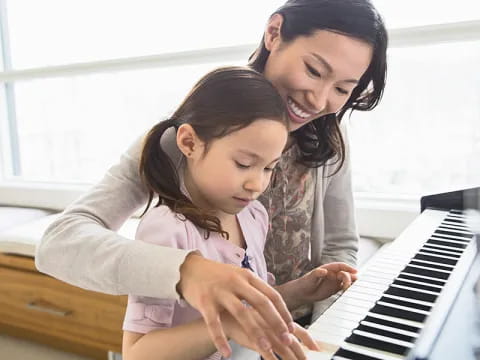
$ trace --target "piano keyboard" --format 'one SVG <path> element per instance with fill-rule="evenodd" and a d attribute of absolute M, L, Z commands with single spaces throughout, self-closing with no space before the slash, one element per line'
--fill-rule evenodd
<path fill-rule="evenodd" d="M 393 360 L 404 359 L 412 348 L 417 345 L 419 338 L 425 338 L 426 328 L 432 328 L 429 323 L 441 323 L 447 312 L 438 305 L 454 299 L 446 299 L 455 295 L 451 288 L 460 285 L 476 253 L 476 244 L 472 241 L 473 235 L 465 224 L 463 214 L 457 210 L 445 211 L 427 209 L 393 242 L 379 251 L 364 267 L 360 273 L 359 278 L 308 330 L 311 335 L 323 348 L 322 352 L 308 352 L 307 359 L 324 359 Z M 422 346 L 428 346 L 428 342 Z"/>

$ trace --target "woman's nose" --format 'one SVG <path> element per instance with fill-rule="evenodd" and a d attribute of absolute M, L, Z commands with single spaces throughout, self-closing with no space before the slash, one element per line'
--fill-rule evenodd
<path fill-rule="evenodd" d="M 308 104 L 311 109 L 309 110 L 319 113 L 324 112 L 329 109 L 327 109 L 329 101 L 329 96 L 330 90 L 327 86 L 320 87 L 307 92 L 307 98 Z"/>

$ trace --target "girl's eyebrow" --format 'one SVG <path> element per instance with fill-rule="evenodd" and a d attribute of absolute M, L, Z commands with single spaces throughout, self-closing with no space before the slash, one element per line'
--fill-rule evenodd
<path fill-rule="evenodd" d="M 242 149 L 238 151 L 257 160 L 262 159 L 263 159 L 262 157 L 255 153 L 249 150 L 243 149 Z M 270 162 L 270 164 L 275 162 L 279 160 L 280 160 L 281 157 L 279 157 L 274 160 Z"/>
<path fill-rule="evenodd" d="M 323 57 L 316 53 L 312 52 L 311 51 L 311 55 L 317 59 L 326 69 L 328 73 L 332 73 L 334 72 L 332 67 Z M 358 84 L 359 82 L 358 80 L 354 79 L 349 79 L 347 80 L 343 80 L 343 82 L 353 83 L 354 84 Z"/>

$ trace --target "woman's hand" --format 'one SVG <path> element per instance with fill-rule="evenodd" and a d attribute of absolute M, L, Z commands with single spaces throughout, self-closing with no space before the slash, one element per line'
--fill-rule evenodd
<path fill-rule="evenodd" d="M 290 314 L 280 294 L 250 271 L 236 266 L 224 264 L 209 260 L 196 253 L 190 253 L 180 268 L 181 278 L 176 288 L 186 301 L 200 312 L 205 322 L 211 338 L 217 348 L 224 357 L 229 357 L 231 353 L 220 318 L 221 312 L 228 313 L 236 320 L 243 330 L 244 334 L 248 334 L 248 345 L 256 344 L 254 348 L 266 359 L 272 358 L 272 345 L 277 353 L 286 353 L 292 341 L 289 331 L 294 331 L 295 327 Z M 246 316 L 245 300 L 256 312 L 258 316 Z M 239 331 L 231 335 L 234 340 L 240 343 L 236 337 Z"/>
<path fill-rule="evenodd" d="M 268 338 L 273 346 L 269 352 L 261 351 L 256 344 L 252 342 L 238 322 L 228 313 L 221 314 L 221 320 L 226 332 L 227 336 L 234 339 L 238 344 L 261 353 L 264 360 L 278 360 L 275 354 L 279 355 L 282 360 L 295 360 L 306 359 L 304 348 L 314 351 L 320 351 L 319 347 L 310 336 L 306 330 L 294 322 L 291 338 L 291 342 L 289 346 L 284 346 L 274 337 Z M 260 324 L 268 334 L 267 330 L 267 325 L 253 308 L 249 306 L 245 306 L 244 316 L 252 318 L 252 320 Z"/>
<path fill-rule="evenodd" d="M 341 262 L 336 262 L 320 266 L 314 269 L 300 278 L 286 283 L 276 288 L 282 295 L 290 310 L 292 310 L 302 305 L 316 302 L 327 298 L 341 290 L 346 290 L 353 282 L 357 280 L 357 270 L 349 265 Z"/>

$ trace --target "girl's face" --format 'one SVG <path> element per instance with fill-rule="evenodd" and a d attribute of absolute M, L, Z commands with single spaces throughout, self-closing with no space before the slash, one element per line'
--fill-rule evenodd
<path fill-rule="evenodd" d="M 270 54 L 265 65 L 264 74 L 275 86 L 286 103 L 290 119 L 290 130 L 294 131 L 320 116 L 338 112 L 348 100 L 352 91 L 370 64 L 373 52 L 372 46 L 361 40 L 326 30 L 319 30 L 308 36 L 300 36 L 288 43 L 284 42 L 279 34 L 283 18 L 277 14 L 271 18 L 265 33 L 265 45 Z"/>
<path fill-rule="evenodd" d="M 207 151 L 203 142 L 196 137 L 193 141 L 189 151 L 182 150 L 181 131 L 182 126 L 177 133 L 177 143 L 182 152 L 186 155 L 187 163 L 185 175 L 185 184 L 194 204 L 203 208 L 214 210 L 219 218 L 226 214 L 236 214 L 262 193 L 268 185 L 274 168 L 279 159 L 286 144 L 288 133 L 285 125 L 278 121 L 263 119 L 259 119 L 242 129 L 233 132 L 223 137 L 210 142 Z"/>

